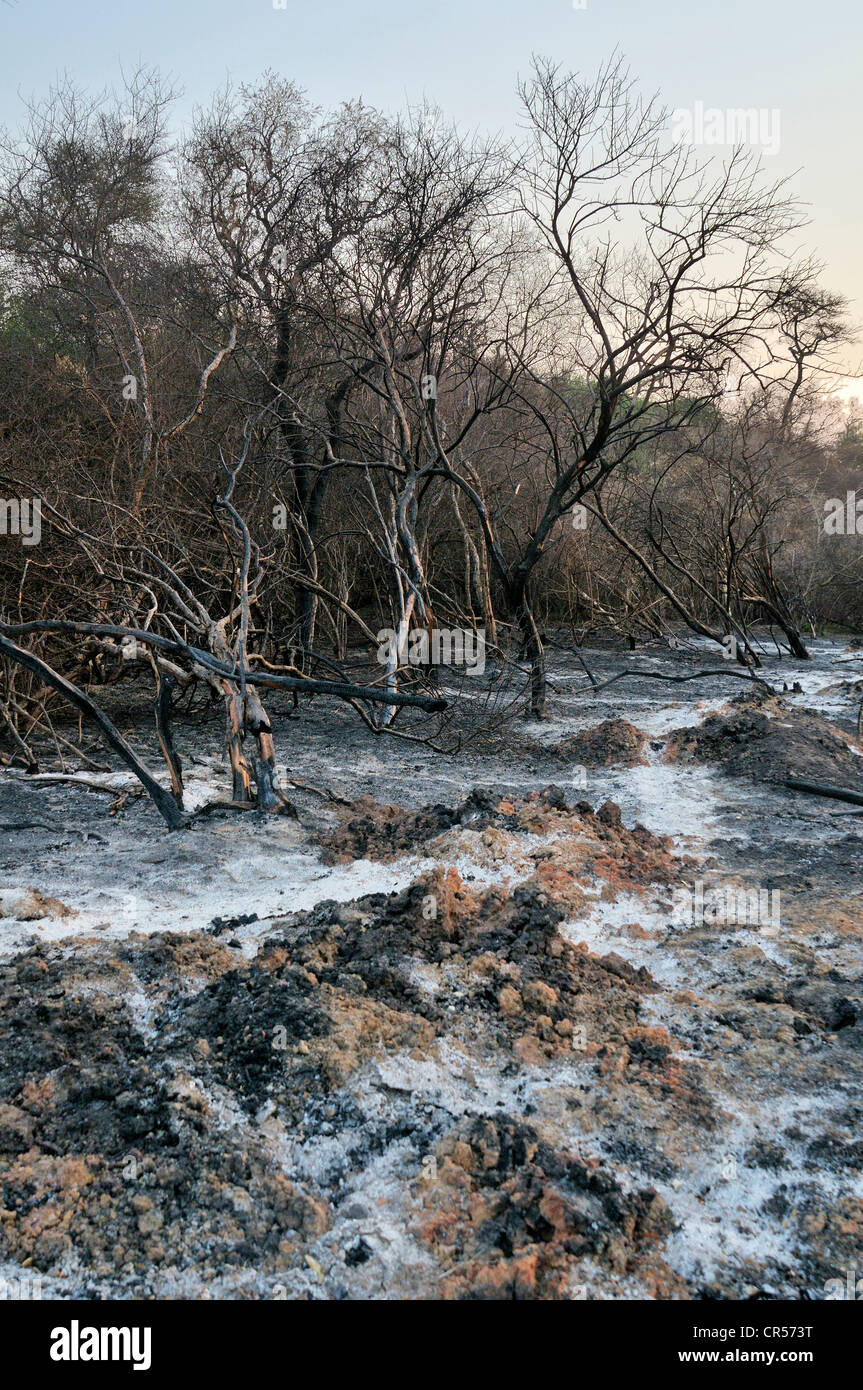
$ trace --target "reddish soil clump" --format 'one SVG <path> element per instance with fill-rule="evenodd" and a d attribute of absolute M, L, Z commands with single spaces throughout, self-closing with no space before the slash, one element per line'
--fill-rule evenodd
<path fill-rule="evenodd" d="M 469 1119 L 456 1126 L 436 1147 L 437 1179 L 429 1194 L 420 1232 L 444 1266 L 453 1268 L 441 1281 L 441 1297 L 460 1300 L 551 1299 L 578 1297 L 578 1288 L 572 1285 L 574 1259 L 588 1257 L 623 1274 L 651 1261 L 675 1222 L 669 1209 L 653 1188 L 626 1194 L 611 1174 L 573 1154 L 561 1152 L 542 1142 L 530 1125 L 507 1115 Z"/>
<path fill-rule="evenodd" d="M 591 729 L 564 738 L 557 746 L 557 754 L 587 767 L 632 766 L 646 763 L 643 752 L 646 741 L 646 734 L 628 721 L 621 719 L 608 719 Z"/>

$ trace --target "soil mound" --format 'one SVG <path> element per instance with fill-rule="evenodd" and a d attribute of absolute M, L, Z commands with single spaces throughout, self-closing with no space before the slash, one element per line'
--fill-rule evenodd
<path fill-rule="evenodd" d="M 553 785 L 523 797 L 508 796 L 504 791 L 475 788 L 463 803 L 453 809 L 438 805 L 417 810 L 379 805 L 367 797 L 343 811 L 338 825 L 320 836 L 324 863 L 348 863 L 363 857 L 385 863 L 409 852 L 435 853 L 436 843 L 445 855 L 453 848 L 448 832 L 460 828 L 489 835 L 495 831 L 548 837 L 557 843 L 543 857 L 550 861 L 544 872 L 553 878 L 557 870 L 581 871 L 630 886 L 651 883 L 668 884 L 676 880 L 685 861 L 673 855 L 671 838 L 654 834 L 638 823 L 630 829 L 623 825 L 619 807 L 609 800 L 596 810 L 585 799 L 570 805 L 562 788 Z"/>
<path fill-rule="evenodd" d="M 569 736 L 559 742 L 556 749 L 557 755 L 588 767 L 623 766 L 634 766 L 645 763 L 643 752 L 646 741 L 646 734 L 631 723 L 622 719 L 608 719 L 591 729 Z"/>
<path fill-rule="evenodd" d="M 514 1073 L 582 1056 L 687 1105 L 671 1038 L 640 1023 L 641 999 L 657 990 L 648 973 L 570 945 L 557 931 L 564 914 L 534 882 L 513 892 L 473 893 L 453 869 L 437 871 L 398 895 L 373 895 L 349 904 L 324 903 L 283 923 L 251 962 L 202 933 L 127 939 L 120 948 L 90 942 L 70 958 L 59 945 L 34 948 L 0 970 L 0 1178 L 3 1188 L 0 1256 L 49 1274 L 74 1266 L 96 1287 L 101 1278 L 137 1291 L 186 1271 L 198 1284 L 253 1263 L 257 1278 L 308 1277 L 312 1250 L 337 1221 L 345 1178 L 371 1169 L 395 1144 L 403 1153 L 399 1193 L 415 1238 L 435 1259 L 444 1297 L 555 1297 L 564 1293 L 576 1259 L 587 1254 L 622 1271 L 656 1247 L 673 1222 L 653 1191 L 626 1195 L 614 1177 L 543 1144 L 522 1120 L 504 1115 L 456 1122 L 447 1109 L 422 1104 L 410 1075 L 440 1068 L 440 1040 L 476 1057 L 501 1056 Z M 333 1132 L 339 1136 L 332 1156 L 300 1181 L 285 1172 L 284 1145 L 318 1147 Z M 408 1191 L 430 1159 L 439 1179 L 417 1205 Z M 339 1268 L 362 1277 L 363 1248 L 354 1241 Z M 387 1110 L 390 1095 L 399 1099 L 399 1122 Z M 370 1084 L 378 1100 L 359 1100 Z"/>
<path fill-rule="evenodd" d="M 608 1172 L 543 1143 L 530 1125 L 507 1116 L 470 1119 L 457 1126 L 436 1146 L 437 1178 L 431 1210 L 421 1226 L 422 1236 L 442 1261 L 457 1268 L 442 1281 L 442 1296 L 461 1300 L 578 1298 L 580 1291 L 573 1275 L 573 1257 L 591 1256 L 623 1273 L 649 1268 L 658 1246 L 675 1226 L 671 1211 L 652 1188 L 626 1195 Z"/>
<path fill-rule="evenodd" d="M 780 697 L 746 693 L 730 702 L 727 710 L 709 715 L 698 727 L 674 730 L 666 742 L 667 759 L 719 764 L 729 775 L 752 777 L 762 781 L 783 783 L 790 777 L 841 785 L 863 793 L 863 745 L 818 714 L 793 707 Z"/>

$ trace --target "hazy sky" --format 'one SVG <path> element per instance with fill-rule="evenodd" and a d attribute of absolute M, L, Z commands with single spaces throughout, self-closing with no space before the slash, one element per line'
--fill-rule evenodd
<path fill-rule="evenodd" d="M 41 95 L 63 70 L 93 89 L 116 83 L 121 68 L 155 63 L 185 90 L 181 113 L 231 78 L 247 82 L 269 67 L 298 82 L 323 106 L 356 95 L 387 111 L 428 98 L 463 125 L 505 133 L 514 129 L 519 116 L 514 86 L 536 52 L 588 73 L 619 47 L 648 92 L 658 91 L 670 108 L 749 107 L 779 110 L 780 151 L 764 161 L 773 175 L 795 174 L 794 187 L 811 211 L 805 241 L 826 263 L 825 284 L 853 299 L 854 320 L 863 322 L 861 99 L 863 59 L 863 13 L 859 0 L 728 0 L 708 5 L 691 0 L 587 0 L 586 9 L 574 9 L 572 0 L 331 0 L 287 0 L 286 9 L 274 9 L 272 0 L 2 0 L 0 10 L 0 124 L 17 124 L 21 95 Z"/>

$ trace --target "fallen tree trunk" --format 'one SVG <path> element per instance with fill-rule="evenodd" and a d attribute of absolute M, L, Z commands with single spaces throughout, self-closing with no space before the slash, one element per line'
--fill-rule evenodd
<path fill-rule="evenodd" d="M 775 693 L 767 681 L 748 672 L 720 668 L 706 669 L 691 673 L 676 675 L 640 670 L 636 668 L 627 668 L 603 681 L 593 684 L 592 692 L 600 691 L 626 677 L 639 677 L 645 679 L 653 679 L 671 683 L 683 683 L 712 676 L 730 677 L 743 680 L 760 687 L 771 695 Z"/>
<path fill-rule="evenodd" d="M 21 635 L 29 632 L 48 631 L 81 635 L 109 636 L 134 639 L 146 645 L 181 656 L 229 681 L 244 679 L 247 685 L 310 693 L 329 694 L 342 699 L 361 699 L 373 702 L 417 707 L 431 713 L 443 711 L 448 706 L 445 699 L 405 694 L 343 682 L 280 676 L 247 668 L 234 669 L 206 652 L 182 642 L 166 638 L 152 632 L 115 625 L 53 620 L 37 620 L 21 624 L 0 624 L 0 633 Z"/>
<path fill-rule="evenodd" d="M 843 801 L 863 806 L 863 793 L 857 792 L 850 789 L 789 777 L 786 781 L 786 786 L 792 789 Z"/>
<path fill-rule="evenodd" d="M 145 788 L 170 829 L 180 829 L 186 824 L 185 819 L 171 794 L 164 789 L 141 761 L 104 712 L 81 690 L 28 650 L 19 647 L 6 637 L 0 636 L 0 652 L 37 675 L 44 684 L 62 695 L 96 725 L 109 744 L 135 775 Z"/>

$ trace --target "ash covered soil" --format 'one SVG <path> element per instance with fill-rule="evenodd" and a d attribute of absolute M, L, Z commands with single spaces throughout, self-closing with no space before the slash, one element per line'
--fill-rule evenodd
<path fill-rule="evenodd" d="M 573 656 L 554 652 L 549 722 L 510 721 L 455 755 L 371 734 L 322 700 L 273 720 L 284 775 L 334 792 L 337 801 L 289 786 L 298 817 L 213 816 L 170 835 L 124 773 L 92 777 L 118 797 L 9 772 L 0 784 L 0 1276 L 40 1275 L 43 1296 L 77 1298 L 817 1299 L 860 1260 L 863 1234 L 863 820 L 849 806 L 787 790 L 787 774 L 863 790 L 863 750 L 854 733 L 863 686 L 863 651 L 822 640 L 809 664 L 764 658 L 773 695 L 728 675 L 673 685 L 632 678 L 594 693 Z M 177 725 L 191 805 L 224 796 L 228 779 L 216 729 Z M 681 892 L 779 892 L 779 922 L 680 919 Z M 624 667 L 675 675 L 722 665 L 697 645 L 675 652 L 581 651 L 600 681 Z M 129 710 L 125 727 L 152 758 L 148 721 Z"/>

